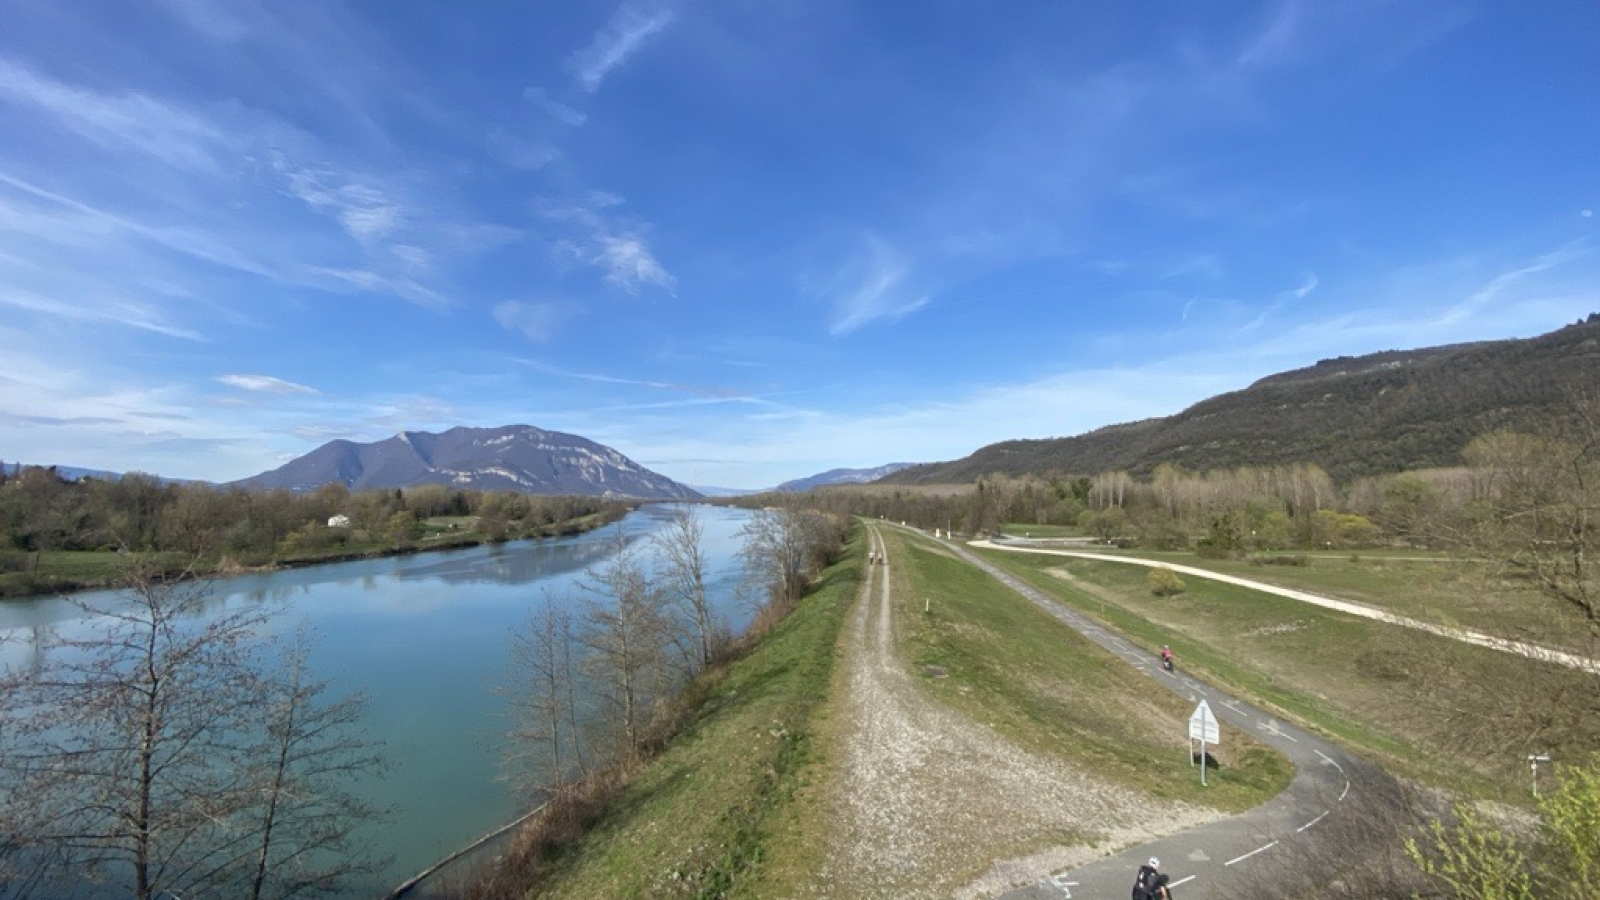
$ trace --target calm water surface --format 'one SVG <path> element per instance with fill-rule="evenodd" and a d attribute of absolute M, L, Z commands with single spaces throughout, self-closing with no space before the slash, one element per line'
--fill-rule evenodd
<path fill-rule="evenodd" d="M 379 893 L 522 812 L 512 791 L 499 778 L 507 705 L 494 689 L 507 682 L 510 633 L 525 626 L 530 608 L 549 595 L 559 601 L 579 597 L 586 570 L 607 558 L 619 529 L 629 540 L 645 541 L 668 524 L 669 509 L 649 506 L 618 523 L 581 536 L 335 564 L 228 579 L 215 583 L 216 608 L 269 601 L 284 604 L 272 625 L 286 634 L 307 621 L 317 637 L 312 666 L 338 696 L 358 690 L 367 692 L 367 735 L 380 743 L 392 770 L 370 789 L 375 800 L 394 809 L 394 815 L 372 839 L 380 854 L 396 860 L 372 888 Z M 749 515 L 742 511 L 700 506 L 711 595 L 724 621 L 736 633 L 747 627 L 749 614 L 736 595 L 741 574 L 737 533 Z M 0 603 L 0 633 L 14 639 L 0 646 L 0 663 L 24 663 L 38 635 L 82 630 L 81 611 L 57 597 Z M 81 596 L 97 606 L 115 602 L 113 594 Z"/>

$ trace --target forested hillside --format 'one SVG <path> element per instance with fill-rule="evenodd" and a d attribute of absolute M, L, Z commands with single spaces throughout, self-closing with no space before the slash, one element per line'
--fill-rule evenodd
<path fill-rule="evenodd" d="M 1162 462 L 1198 470 L 1308 463 L 1318 465 L 1341 483 L 1365 476 L 1460 464 L 1462 451 L 1473 438 L 1498 429 L 1531 430 L 1558 424 L 1569 416 L 1575 392 L 1600 390 L 1600 313 L 1537 338 L 1474 343 L 1327 360 L 1310 367 L 1269 376 L 1242 390 L 1207 399 L 1174 416 L 1110 426 L 1076 437 L 1007 441 L 987 446 L 960 460 L 910 467 L 881 480 L 899 484 L 965 483 L 987 474 L 1088 474 L 1124 470 L 1145 478 Z"/>

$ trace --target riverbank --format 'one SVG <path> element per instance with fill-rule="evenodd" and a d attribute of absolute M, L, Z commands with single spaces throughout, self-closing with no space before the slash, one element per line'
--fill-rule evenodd
<path fill-rule="evenodd" d="M 827 569 L 791 615 L 705 684 L 686 728 L 653 760 L 621 774 L 598 795 L 576 795 L 564 817 L 538 823 L 506 857 L 522 869 L 488 890 L 442 895 L 478 900 L 527 897 L 890 897 L 976 895 L 1020 872 L 1103 854 L 1108 846 L 1137 842 L 1196 821 L 1251 807 L 1278 793 L 1291 774 L 1281 757 L 1243 736 L 1231 741 L 1208 787 L 1196 783 L 1181 740 L 1147 727 L 1150 717 L 1182 723 L 1187 704 L 1151 680 L 1123 678 L 1103 653 L 987 576 L 932 543 L 869 525 L 857 528 L 842 559 Z M 987 871 L 996 860 L 1019 860 L 998 873 Z"/>
<path fill-rule="evenodd" d="M 170 551 L 139 556 L 146 575 L 158 578 L 199 578 L 226 577 L 336 563 L 468 548 L 487 544 L 571 536 L 592 531 L 619 520 L 639 507 L 635 505 L 607 509 L 580 517 L 518 531 L 487 534 L 472 530 L 440 531 L 415 540 L 372 542 L 353 547 L 348 543 L 337 549 L 307 550 L 290 554 L 272 555 L 258 561 L 229 554 L 197 558 L 190 554 Z M 55 551 L 17 555 L 28 568 L 20 570 L 15 562 L 0 573 L 0 601 L 116 588 L 123 583 L 129 555 L 113 550 L 92 551 Z"/>

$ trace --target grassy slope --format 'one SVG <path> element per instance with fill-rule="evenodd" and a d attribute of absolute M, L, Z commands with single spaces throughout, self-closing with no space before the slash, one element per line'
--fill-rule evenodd
<path fill-rule="evenodd" d="M 1278 556 L 1305 559 L 1306 565 L 1273 565 L 1237 559 L 1205 559 L 1190 551 L 1165 552 L 1136 549 L 1124 551 L 1093 546 L 1091 552 L 1140 557 L 1194 567 L 1360 603 L 1421 620 L 1477 629 L 1512 638 L 1543 640 L 1583 652 L 1589 651 L 1583 619 L 1575 608 L 1558 604 L 1541 595 L 1532 583 L 1498 578 L 1483 561 L 1415 551 L 1262 554 L 1263 559 Z"/>
<path fill-rule="evenodd" d="M 838 639 L 860 583 L 865 546 L 858 537 L 847 559 L 827 572 L 820 587 L 746 659 L 737 664 L 695 726 L 636 781 L 579 851 L 563 862 L 541 897 L 782 897 L 803 893 L 822 866 L 832 811 L 828 790 L 842 723 L 833 709 L 846 684 Z M 1236 742 L 1204 795 L 1183 752 L 1188 704 L 1138 675 L 976 570 L 902 534 L 887 531 L 899 604 L 897 638 L 912 664 L 941 666 L 945 674 L 926 683 L 931 702 L 949 702 L 1031 749 L 1080 761 L 1114 779 L 1161 797 L 1177 797 L 1230 809 L 1248 808 L 1277 793 L 1292 774 L 1282 758 L 1251 742 Z M 926 596 L 936 611 L 924 616 L 919 605 Z"/>
<path fill-rule="evenodd" d="M 579 851 L 560 863 L 555 875 L 538 897 L 712 897 L 738 885 L 742 896 L 759 878 L 776 843 L 773 834 L 804 835 L 799 847 L 791 841 L 783 848 L 795 866 L 805 870 L 807 858 L 819 858 L 821 834 L 793 823 L 795 794 L 805 791 L 818 770 L 817 736 L 834 672 L 834 647 L 859 583 L 865 550 L 856 544 L 844 561 L 826 571 L 819 586 L 744 659 L 733 665 L 696 722 L 626 789 L 612 810 Z M 803 841 L 812 841 L 810 856 Z"/>
<path fill-rule="evenodd" d="M 1292 773 L 1285 759 L 1243 736 L 1218 751 L 1224 766 L 1208 787 L 1201 788 L 1188 761 L 1186 724 L 1193 705 L 1133 670 L 1099 647 L 970 565 L 901 532 L 889 532 L 890 553 L 909 574 L 897 614 L 902 651 L 927 675 L 936 670 L 942 677 L 928 677 L 925 683 L 931 697 L 960 709 L 1031 750 L 1064 758 L 1093 769 L 1098 774 L 1157 797 L 1169 797 L 1235 811 L 1251 807 L 1282 790 Z"/>
<path fill-rule="evenodd" d="M 1165 599 L 1152 596 L 1145 586 L 1146 569 L 1128 565 L 1054 559 L 993 551 L 984 555 L 1150 647 L 1171 642 L 1183 666 L 1232 687 L 1330 735 L 1396 771 L 1430 782 L 1454 785 L 1492 794 L 1525 790 L 1525 766 L 1520 755 L 1489 746 L 1506 738 L 1501 717 L 1520 703 L 1539 702 L 1533 692 L 1593 690 L 1593 677 L 1244 589 L 1190 578 L 1186 593 Z M 1356 582 L 1376 596 L 1387 578 L 1394 592 L 1415 584 L 1410 573 L 1399 578 L 1387 567 L 1325 579 L 1295 569 L 1294 585 L 1314 589 L 1331 581 Z M 1600 723 L 1579 724 L 1574 744 L 1600 738 Z M 1069 572 L 1078 587 L 1049 571 Z"/>

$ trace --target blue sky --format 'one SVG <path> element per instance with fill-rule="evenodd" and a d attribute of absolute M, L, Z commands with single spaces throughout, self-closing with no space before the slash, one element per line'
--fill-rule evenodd
<path fill-rule="evenodd" d="M 685 484 L 757 488 L 837 467 L 955 459 L 996 440 L 1078 434 L 1106 424 L 1174 413 L 1199 400 L 1331 356 L 1541 334 L 1600 309 L 1600 7 L 1589 0 L 1137 3 L 761 0 L 570 3 L 209 0 L 89 3 L 0 2 L 0 458 L 228 481 L 270 469 L 331 439 L 378 440 L 399 431 L 522 423 L 587 436 Z"/>

